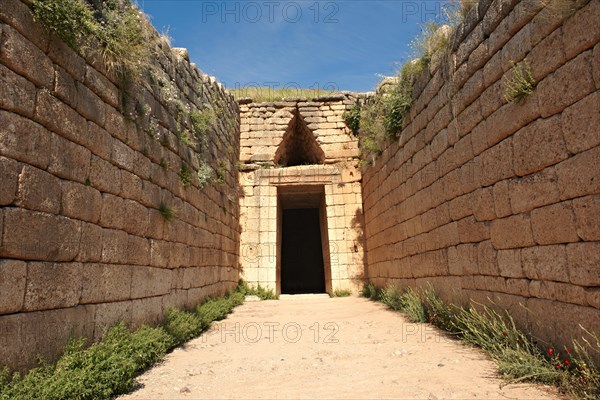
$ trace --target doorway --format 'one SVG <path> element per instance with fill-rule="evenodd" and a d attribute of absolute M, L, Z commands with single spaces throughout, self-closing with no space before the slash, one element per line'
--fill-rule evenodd
<path fill-rule="evenodd" d="M 329 249 L 324 189 L 322 185 L 300 186 L 294 186 L 278 187 L 278 226 L 277 283 L 278 293 L 287 294 L 324 293 L 330 291 L 331 277 L 329 261 Z"/>
<path fill-rule="evenodd" d="M 316 293 L 325 293 L 325 277 L 320 227 L 319 208 L 303 208 L 301 209 L 291 209 L 283 210 L 281 264 L 281 291 L 285 294 Z"/>

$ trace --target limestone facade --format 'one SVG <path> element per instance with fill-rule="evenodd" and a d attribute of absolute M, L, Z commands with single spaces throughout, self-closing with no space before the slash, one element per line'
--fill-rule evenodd
<path fill-rule="evenodd" d="M 350 94 L 333 97 L 308 100 L 294 100 L 276 103 L 250 103 L 241 105 L 240 168 L 239 179 L 243 192 L 240 198 L 241 233 L 240 240 L 240 262 L 243 278 L 251 284 L 269 288 L 281 294 L 281 243 L 282 209 L 298 207 L 319 208 L 325 270 L 325 290 L 331 294 L 338 289 L 359 290 L 364 280 L 364 243 L 361 174 L 358 168 L 358 142 L 344 122 L 343 113 L 355 104 L 356 99 Z"/>

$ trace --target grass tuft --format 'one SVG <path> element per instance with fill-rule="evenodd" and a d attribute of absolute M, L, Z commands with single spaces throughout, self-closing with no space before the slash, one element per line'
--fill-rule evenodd
<path fill-rule="evenodd" d="M 168 205 L 164 202 L 161 202 L 159 205 L 158 210 L 162 216 L 166 221 L 171 221 L 176 217 L 177 211 L 175 208 Z"/>
<path fill-rule="evenodd" d="M 251 98 L 253 102 L 273 102 L 282 101 L 287 98 L 299 98 L 310 99 L 335 94 L 335 90 L 318 89 L 298 88 L 291 87 L 287 88 L 259 87 L 247 87 L 245 88 L 237 88 L 227 89 L 236 99 L 247 98 Z"/>
<path fill-rule="evenodd" d="M 352 291 L 348 289 L 336 289 L 334 292 L 334 297 L 348 297 L 352 295 Z"/>
<path fill-rule="evenodd" d="M 346 124 L 351 130 L 354 135 L 358 135 L 360 126 L 360 117 L 361 109 L 360 104 L 358 101 L 351 109 L 344 112 L 343 117 Z"/>
<path fill-rule="evenodd" d="M 520 103 L 536 89 L 536 83 L 533 78 L 530 65 L 526 59 L 518 63 L 512 63 L 512 77 L 504 80 L 504 97 L 507 102 Z"/>

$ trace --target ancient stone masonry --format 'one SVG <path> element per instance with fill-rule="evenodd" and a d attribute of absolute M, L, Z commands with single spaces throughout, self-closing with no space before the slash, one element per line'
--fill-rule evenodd
<path fill-rule="evenodd" d="M 33 22 L 28 1 L 0 0 L 0 362 L 16 369 L 34 365 L 39 354 L 50 361 L 59 353 L 70 336 L 101 337 L 103 329 L 121 320 L 131 326 L 160 321 L 167 307 L 192 307 L 207 295 L 218 295 L 235 287 L 238 279 L 239 219 L 237 174 L 235 168 L 239 155 L 239 106 L 221 86 L 188 62 L 185 51 L 171 49 L 165 42 L 159 45 L 149 81 L 124 91 L 99 61 L 80 57 L 38 22 Z M 191 116 L 194 110 L 216 116 L 202 135 L 193 139 Z"/>
<path fill-rule="evenodd" d="M 397 142 L 389 143 L 376 163 L 363 173 L 363 193 L 365 210 L 368 277 L 379 285 L 423 286 L 431 283 L 446 299 L 461 302 L 468 299 L 484 302 L 490 297 L 501 308 L 509 309 L 519 324 L 540 338 L 564 344 L 582 334 L 579 324 L 592 331 L 600 332 L 600 90 L 600 1 L 592 0 L 573 15 L 561 15 L 535 1 L 483 0 L 469 12 L 454 39 L 448 65 L 438 62 L 420 77 L 415 86 L 416 100 Z M 510 76 L 511 64 L 527 58 L 538 87 L 522 104 L 508 103 L 502 98 L 503 84 Z"/>
<path fill-rule="evenodd" d="M 240 201 L 242 226 L 240 256 L 243 276 L 249 283 L 273 289 L 278 293 L 282 293 L 282 267 L 284 277 L 286 265 L 282 265 L 282 219 L 285 209 L 318 208 L 324 266 L 325 290 L 331 294 L 337 289 L 357 290 L 362 284 L 364 277 L 364 250 L 361 175 L 358 167 L 358 142 L 344 122 L 343 113 L 354 105 L 356 100 L 351 94 L 311 100 L 293 100 L 275 103 L 246 103 L 241 105 L 241 148 L 240 181 L 243 191 Z"/>

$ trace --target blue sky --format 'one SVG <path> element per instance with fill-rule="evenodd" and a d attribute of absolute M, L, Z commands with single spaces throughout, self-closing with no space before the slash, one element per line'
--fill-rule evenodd
<path fill-rule="evenodd" d="M 341 90 L 364 91 L 373 90 L 381 75 L 391 75 L 396 71 L 398 63 L 408 60 L 410 53 L 410 43 L 420 30 L 420 24 L 435 16 L 442 3 L 438 1 L 373 0 L 317 1 L 274 1 L 146 0 L 138 0 L 140 6 L 151 18 L 152 23 L 160 31 L 168 30 L 173 47 L 187 47 L 191 59 L 204 72 L 215 76 L 228 87 L 246 87 L 253 86 L 331 88 Z"/>

